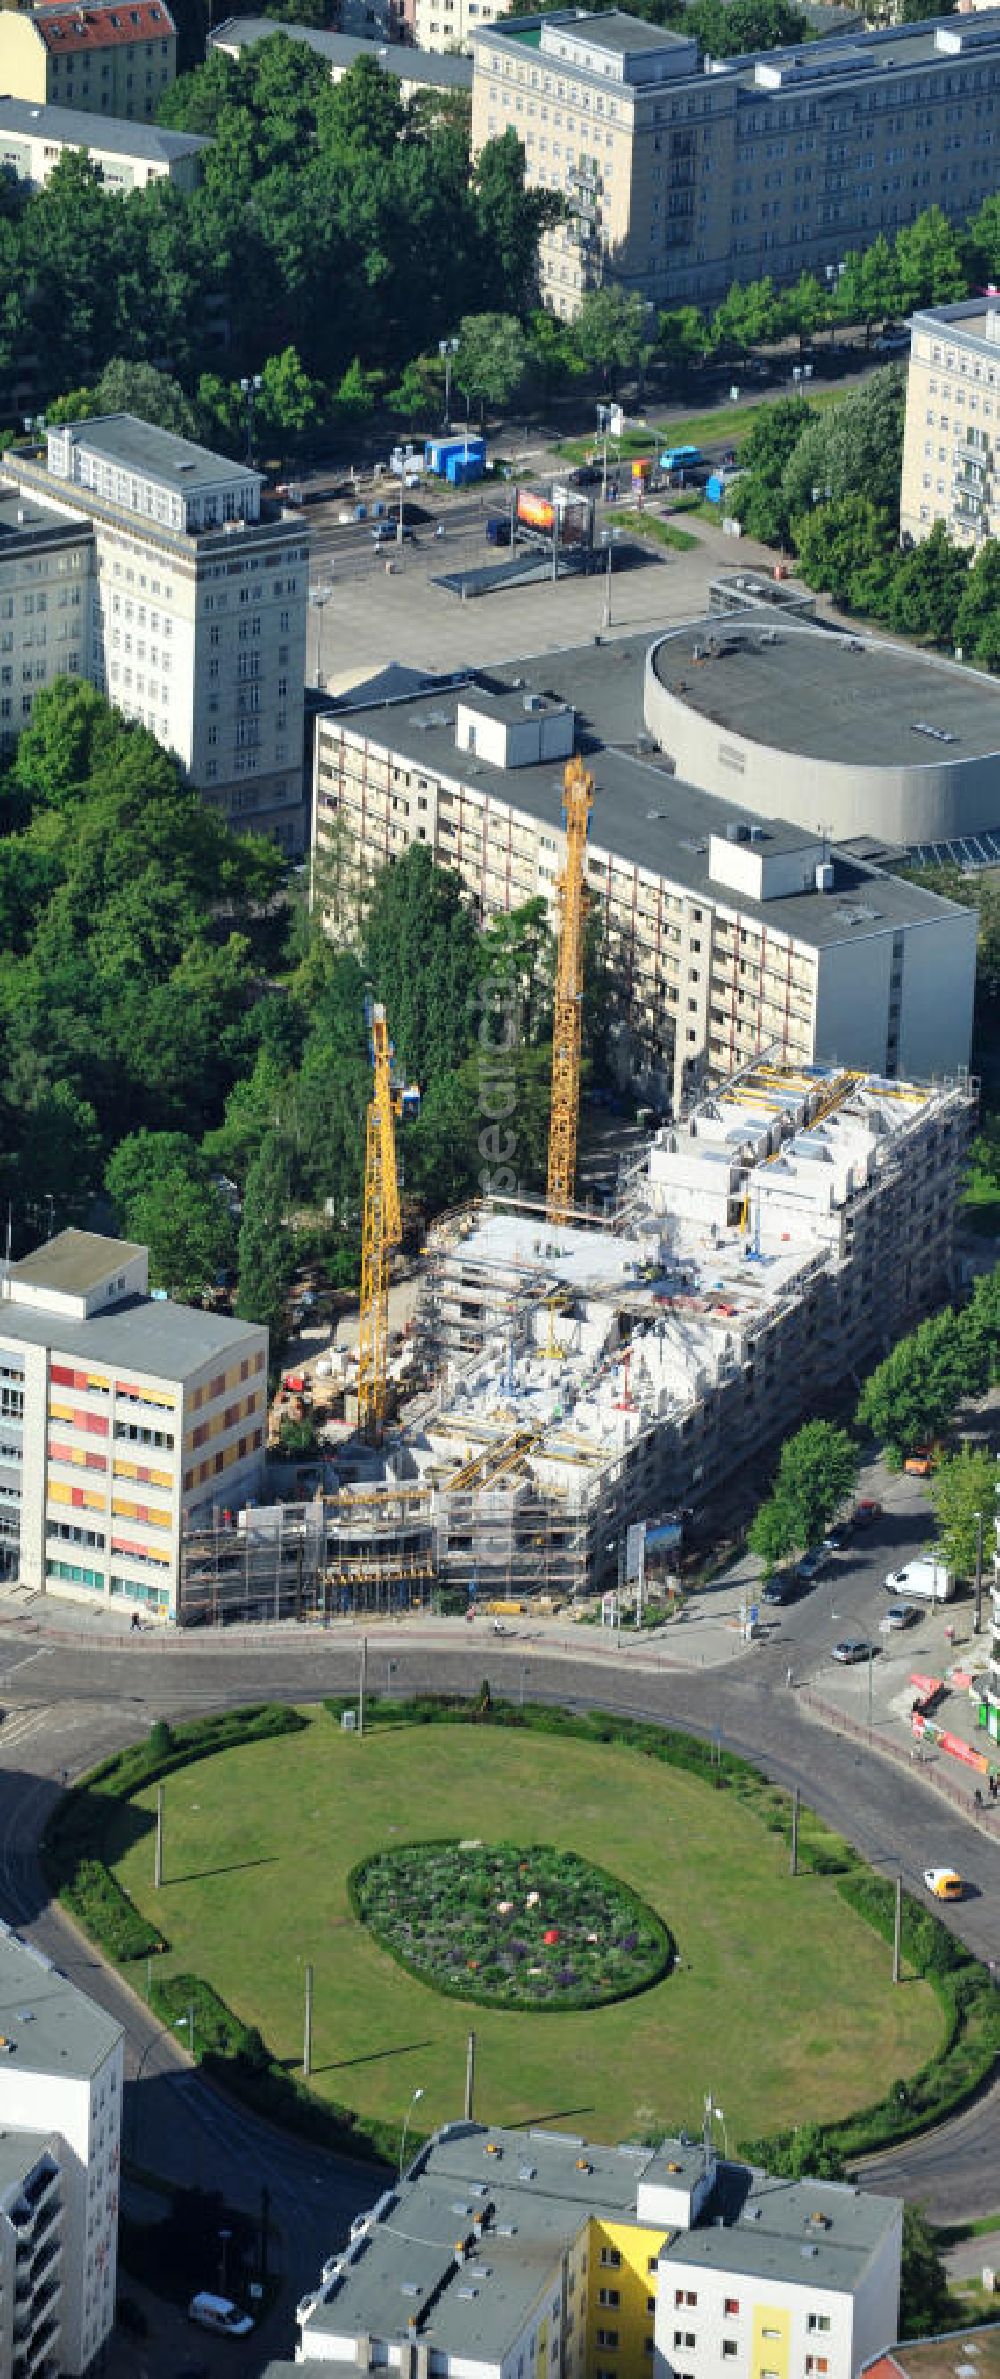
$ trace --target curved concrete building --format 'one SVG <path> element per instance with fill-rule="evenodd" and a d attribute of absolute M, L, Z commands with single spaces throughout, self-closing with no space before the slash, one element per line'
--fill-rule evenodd
<path fill-rule="evenodd" d="M 645 668 L 644 713 L 647 730 L 673 762 L 678 777 L 751 810 L 785 819 L 841 842 L 860 836 L 905 846 L 943 841 L 1000 827 L 1000 683 L 951 662 L 865 637 L 757 614 L 708 619 L 667 634 L 650 647 Z"/>

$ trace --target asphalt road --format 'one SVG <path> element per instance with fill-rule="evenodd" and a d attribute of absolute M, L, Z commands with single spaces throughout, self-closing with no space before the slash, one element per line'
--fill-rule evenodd
<path fill-rule="evenodd" d="M 76 1774 L 162 1717 L 177 1718 L 259 1697 L 311 1700 L 356 1682 L 359 1638 L 350 1631 L 321 1638 L 267 1637 L 250 1650 L 211 1637 L 168 1644 L 142 1636 L 118 1648 L 87 1637 L 69 1644 L 19 1635 L 13 1627 L 0 1641 L 0 1759 L 0 1908 L 122 2023 L 127 2036 L 125 2150 L 136 2164 L 170 2177 L 221 2186 L 255 2212 L 266 2182 L 281 2237 L 280 2258 L 293 2292 L 271 2324 L 270 2351 L 286 2342 L 290 2306 L 382 2183 L 379 2171 L 302 2146 L 228 2102 L 191 2070 L 180 2044 L 47 1902 L 36 1847 L 65 1773 Z M 794 1630 L 795 1660 L 803 1669 L 828 1655 L 831 1594 L 849 1626 L 861 1625 L 889 1559 L 908 1546 L 914 1515 L 888 1514 L 884 1533 L 783 1617 L 781 1637 L 713 1669 L 667 1667 L 659 1646 L 652 1667 L 643 1643 L 599 1660 L 529 1642 L 438 1626 L 393 1629 L 394 1691 L 472 1690 L 486 1674 L 497 1691 L 517 1695 L 523 1678 L 531 1698 L 608 1708 L 709 1734 L 764 1766 L 779 1782 L 801 1785 L 811 1804 L 876 1866 L 916 1884 L 926 1863 L 951 1860 L 977 1879 L 978 1895 L 942 1913 L 984 1959 L 999 1956 L 1000 1844 L 933 1798 L 923 1781 L 812 1721 L 785 1681 Z M 994 2091 L 953 2124 L 865 2169 L 871 2185 L 918 2198 L 941 2221 L 987 2214 L 1000 2206 L 1000 2091 Z"/>

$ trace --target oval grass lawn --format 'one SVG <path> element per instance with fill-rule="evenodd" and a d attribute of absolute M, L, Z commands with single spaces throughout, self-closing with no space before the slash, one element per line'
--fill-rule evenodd
<path fill-rule="evenodd" d="M 305 1733 L 223 1753 L 166 1780 L 164 1888 L 152 1890 L 154 1789 L 110 1815 L 104 1853 L 141 1909 L 160 1925 L 172 1947 L 156 1968 L 200 1973 L 293 2070 L 301 2061 L 305 1962 L 315 1966 L 313 2088 L 369 2117 L 400 2119 L 419 2086 L 421 2129 L 462 2114 L 467 2031 L 477 2036 L 476 2111 L 495 2121 L 559 2123 L 611 2141 L 656 2128 L 700 2127 L 705 2092 L 724 2110 L 728 2140 L 852 2112 L 922 2065 L 942 2038 L 943 2018 L 930 1987 L 910 1977 L 893 1989 L 888 1947 L 843 1905 L 830 1878 L 788 1875 L 788 1847 L 737 1799 L 631 1751 L 469 1726 L 404 1726 L 353 1737 L 315 1710 Z M 589 2012 L 532 2014 L 449 2001 L 401 1969 L 351 1914 L 345 1883 L 351 1867 L 380 1847 L 445 1836 L 561 1844 L 606 1867 L 650 1903 L 677 1938 L 678 1968 L 643 1996 Z"/>

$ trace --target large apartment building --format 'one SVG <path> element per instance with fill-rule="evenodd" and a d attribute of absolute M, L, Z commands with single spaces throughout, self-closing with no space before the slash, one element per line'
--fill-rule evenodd
<path fill-rule="evenodd" d="M 571 2134 L 455 2121 L 436 2132 L 405 2175 L 353 2224 L 348 2248 L 325 2266 L 316 2291 L 300 2303 L 296 2369 L 397 2374 L 403 2379 L 672 2379 L 715 2379 L 724 2361 L 735 2379 L 856 2379 L 863 2362 L 897 2334 L 902 2204 L 841 2183 L 775 2180 L 755 2168 L 717 2157 L 707 2137 L 666 2139 L 659 2148 L 599 2145 Z"/>
<path fill-rule="evenodd" d="M 303 732 L 309 533 L 302 523 L 261 504 L 262 475 L 126 413 L 49 430 L 45 461 L 33 447 L 16 447 L 2 459 L 5 479 L 53 520 L 87 525 L 92 548 L 88 613 L 80 669 L 125 715 L 137 719 L 178 756 L 189 779 L 235 823 L 272 835 L 290 855 L 304 847 Z"/>
<path fill-rule="evenodd" d="M 473 147 L 512 128 L 525 147 L 528 183 L 560 192 L 569 214 L 541 243 L 542 294 L 558 313 L 572 318 L 587 290 L 607 279 L 657 305 L 717 303 L 732 283 L 766 275 L 787 283 L 806 270 L 833 279 L 845 254 L 897 229 L 935 202 L 954 220 L 973 210 L 995 188 L 1000 121 L 1000 14 L 996 10 L 912 26 L 835 35 L 808 44 L 719 62 L 701 54 L 694 39 L 617 12 L 595 17 L 568 10 L 474 30 Z"/>
<path fill-rule="evenodd" d="M 164 0 L 123 0 L 121 5 L 79 5 L 76 0 L 42 0 L 30 10 L 0 6 L 0 88 L 14 98 L 126 119 L 153 118 L 164 91 L 176 79 L 176 28 Z"/>
<path fill-rule="evenodd" d="M 98 1597 L 166 1619 L 176 1617 L 182 1535 L 225 1510 L 227 1518 L 256 1491 L 264 1459 L 267 1387 L 267 1331 L 148 1295 L 148 1255 L 142 1246 L 68 1229 L 7 1269 L 0 1286 L 0 1543 L 6 1564 L 26 1586 L 89 1601 Z"/>
<path fill-rule="evenodd" d="M 8 757 L 19 733 L 29 723 L 36 693 L 59 676 L 88 675 L 91 599 L 93 583 L 93 542 L 87 523 L 58 513 L 0 481 L 0 758 Z"/>
<path fill-rule="evenodd" d="M 350 695 L 317 721 L 314 835 L 316 897 L 338 932 L 364 897 L 367 871 L 420 842 L 459 874 L 483 921 L 541 894 L 556 923 L 558 879 L 565 852 L 561 785 L 566 757 L 582 747 L 596 787 L 588 851 L 588 882 L 614 982 L 620 1069 L 675 1113 L 703 1081 L 722 1078 L 766 1047 L 799 1064 L 835 1060 L 917 1080 L 968 1065 L 975 958 L 975 914 L 865 863 L 815 829 L 761 814 L 722 793 L 680 779 L 650 733 L 642 702 L 646 639 L 632 638 L 430 683 L 425 692 L 352 706 Z"/>
<path fill-rule="evenodd" d="M 1000 495 L 994 451 L 1000 439 L 1000 296 L 986 296 L 916 313 L 912 321 L 901 486 L 900 526 L 903 534 L 920 541 L 940 521 L 955 542 L 976 548 L 1000 532 Z"/>
<path fill-rule="evenodd" d="M 34 1949 L 0 1924 L 0 2366 L 7 2379 L 57 2379 L 57 2374 L 80 2374 L 95 2366 L 115 2326 L 124 2036 L 119 2025 Z"/>

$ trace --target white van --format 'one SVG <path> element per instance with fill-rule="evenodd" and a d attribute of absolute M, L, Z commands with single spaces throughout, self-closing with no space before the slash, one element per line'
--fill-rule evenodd
<path fill-rule="evenodd" d="M 935 1603 L 951 1601 L 955 1593 L 955 1582 L 946 1565 L 931 1557 L 921 1557 L 886 1576 L 883 1582 L 885 1590 L 898 1602 L 920 1600 Z"/>
<path fill-rule="evenodd" d="M 241 2311 L 233 2301 L 203 2290 L 193 2296 L 188 2307 L 188 2318 L 204 2329 L 236 2337 L 243 2337 L 251 2332 L 254 2325 L 251 2317 Z"/>

